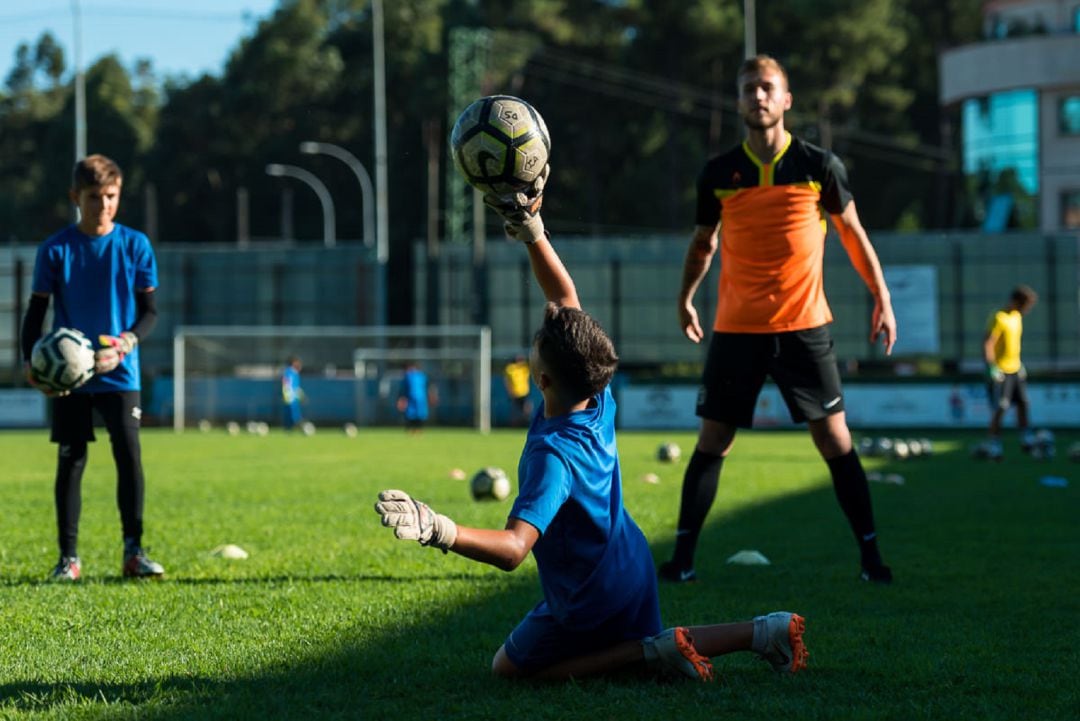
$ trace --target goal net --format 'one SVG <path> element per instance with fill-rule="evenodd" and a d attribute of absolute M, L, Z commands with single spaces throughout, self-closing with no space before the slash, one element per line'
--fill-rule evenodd
<path fill-rule="evenodd" d="M 174 334 L 173 425 L 177 431 L 193 426 L 256 423 L 280 425 L 284 409 L 281 380 L 285 365 L 293 356 L 301 360 L 302 418 L 318 426 L 352 423 L 358 426 L 396 425 L 402 423 L 396 402 L 406 366 L 414 363 L 427 375 L 433 392 L 429 425 L 472 426 L 485 433 L 491 429 L 491 331 L 487 326 L 366 326 L 362 327 L 222 326 L 182 326 Z"/>

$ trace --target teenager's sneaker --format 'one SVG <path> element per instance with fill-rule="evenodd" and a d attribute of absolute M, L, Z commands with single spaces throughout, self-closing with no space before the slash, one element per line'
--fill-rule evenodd
<path fill-rule="evenodd" d="M 677 565 L 675 561 L 668 561 L 661 564 L 658 570 L 658 576 L 661 580 L 676 583 L 696 582 L 696 571 L 692 568 L 687 568 Z"/>
<path fill-rule="evenodd" d="M 61 582 L 61 583 L 78 581 L 81 577 L 81 562 L 79 558 L 71 556 L 68 557 L 62 556 L 57 564 L 49 575 L 49 580 L 55 582 Z"/>
<path fill-rule="evenodd" d="M 693 645 L 693 641 L 688 629 L 681 627 L 667 629 L 655 636 L 647 638 L 642 641 L 645 660 L 650 663 L 703 682 L 713 680 L 713 668 L 710 660 L 699 653 Z"/>
<path fill-rule="evenodd" d="M 805 630 L 805 620 L 797 614 L 786 612 L 776 612 L 754 618 L 753 650 L 769 663 L 775 671 L 793 673 L 806 668 L 809 654 L 803 642 L 803 634 Z"/>
<path fill-rule="evenodd" d="M 867 582 L 875 583 L 885 585 L 891 584 L 893 579 L 890 567 L 885 565 L 877 565 L 875 566 L 863 566 L 860 575 L 860 579 Z"/>
<path fill-rule="evenodd" d="M 164 569 L 160 564 L 148 558 L 142 548 L 136 547 L 125 552 L 123 564 L 123 576 L 135 578 L 158 578 L 164 575 Z"/>

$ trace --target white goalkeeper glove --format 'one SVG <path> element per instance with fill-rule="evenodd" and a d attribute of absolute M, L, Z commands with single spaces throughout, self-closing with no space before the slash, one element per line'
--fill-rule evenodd
<path fill-rule="evenodd" d="M 138 337 L 130 331 L 124 331 L 119 336 L 99 335 L 99 343 L 104 347 L 95 352 L 95 374 L 101 374 L 108 373 L 116 369 L 123 360 L 134 348 L 138 342 Z"/>
<path fill-rule="evenodd" d="M 530 186 L 523 191 L 503 194 L 490 193 L 483 196 L 483 201 L 504 219 L 504 230 L 508 237 L 529 244 L 547 237 L 543 222 L 539 214 L 542 203 L 544 189 L 550 173 L 550 166 L 546 165 Z"/>
<path fill-rule="evenodd" d="M 445 552 L 453 546 L 457 535 L 457 526 L 451 519 L 435 512 L 424 503 L 413 499 L 405 492 L 398 490 L 386 490 L 379 493 L 375 509 L 380 515 L 383 526 L 393 528 L 395 537 L 402 540 L 415 540 L 424 546 L 434 546 Z"/>

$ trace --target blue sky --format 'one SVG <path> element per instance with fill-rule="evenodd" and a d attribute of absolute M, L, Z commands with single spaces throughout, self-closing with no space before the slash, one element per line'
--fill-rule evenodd
<path fill-rule="evenodd" d="M 103 55 L 115 53 L 126 67 L 131 68 L 137 58 L 150 58 L 159 77 L 182 74 L 193 77 L 206 73 L 219 75 L 228 56 L 242 38 L 251 35 L 260 20 L 271 14 L 278 4 L 278 0 L 75 0 L 81 9 L 83 66 L 87 67 Z M 74 39 L 73 0 L 0 0 L 0 85 L 5 81 L 14 63 L 15 51 L 20 42 L 34 43 L 44 31 L 49 30 L 64 48 L 69 74 L 74 68 Z"/>

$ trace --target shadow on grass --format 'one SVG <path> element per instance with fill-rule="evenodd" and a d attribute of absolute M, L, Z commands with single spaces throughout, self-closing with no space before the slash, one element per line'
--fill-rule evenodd
<path fill-rule="evenodd" d="M 567 684 L 525 685 L 492 680 L 488 673 L 491 656 L 521 614 L 541 596 L 534 576 L 485 578 L 466 573 L 396 576 L 335 574 L 305 577 L 175 579 L 171 583 L 196 585 L 292 583 L 430 583 L 436 599 L 440 582 L 492 582 L 493 591 L 452 607 L 437 603 L 408 626 L 373 627 L 359 622 L 328 649 L 324 645 L 298 663 L 269 662 L 260 674 L 234 677 L 171 676 L 127 683 L 0 683 L 0 711 L 80 713 L 82 717 L 157 719 L 395 719 L 403 715 L 452 719 L 622 719 L 727 714 L 740 718 L 905 718 L 1008 718 L 1017 714 L 1053 718 L 1077 697 L 1052 693 L 1055 687 L 1069 686 L 1069 664 L 1052 673 L 1032 662 L 1026 674 L 1022 648 L 1031 647 L 1035 658 L 1075 652 L 1052 632 L 1035 633 L 1045 608 L 1076 607 L 1075 586 L 1048 587 L 1047 580 L 1062 577 L 1058 564 L 1077 550 L 1045 527 L 1031 536 L 1029 522 L 1036 515 L 1046 524 L 1068 528 L 1067 509 L 1046 507 L 1046 496 L 1024 492 L 1039 471 L 1021 463 L 971 466 L 962 447 L 949 456 L 892 464 L 873 463 L 876 471 L 902 473 L 905 484 L 872 485 L 883 551 L 898 579 L 890 589 L 858 583 L 858 551 L 826 479 L 818 487 L 731 512 L 718 503 L 701 541 L 698 558 L 699 583 L 660 587 L 665 622 L 682 624 L 742 620 L 758 613 L 787 607 L 808 617 L 812 669 L 796 679 L 775 679 L 754 659 L 719 662 L 725 681 L 718 687 L 657 683 L 632 675 Z M 773 562 L 769 567 L 727 566 L 728 554 L 746 547 L 761 549 Z M 1022 562 L 1024 539 L 1059 544 L 1033 566 Z M 671 552 L 670 537 L 653 543 L 654 557 L 664 561 Z M 1016 652 L 1016 660 L 994 664 L 994 654 Z M 725 483 L 739 483 L 737 474 L 725 471 Z M 1023 641 L 1000 636 L 1012 627 Z M 1011 545 L 987 553 L 999 538 Z M 995 631 L 980 621 L 993 617 Z"/>

